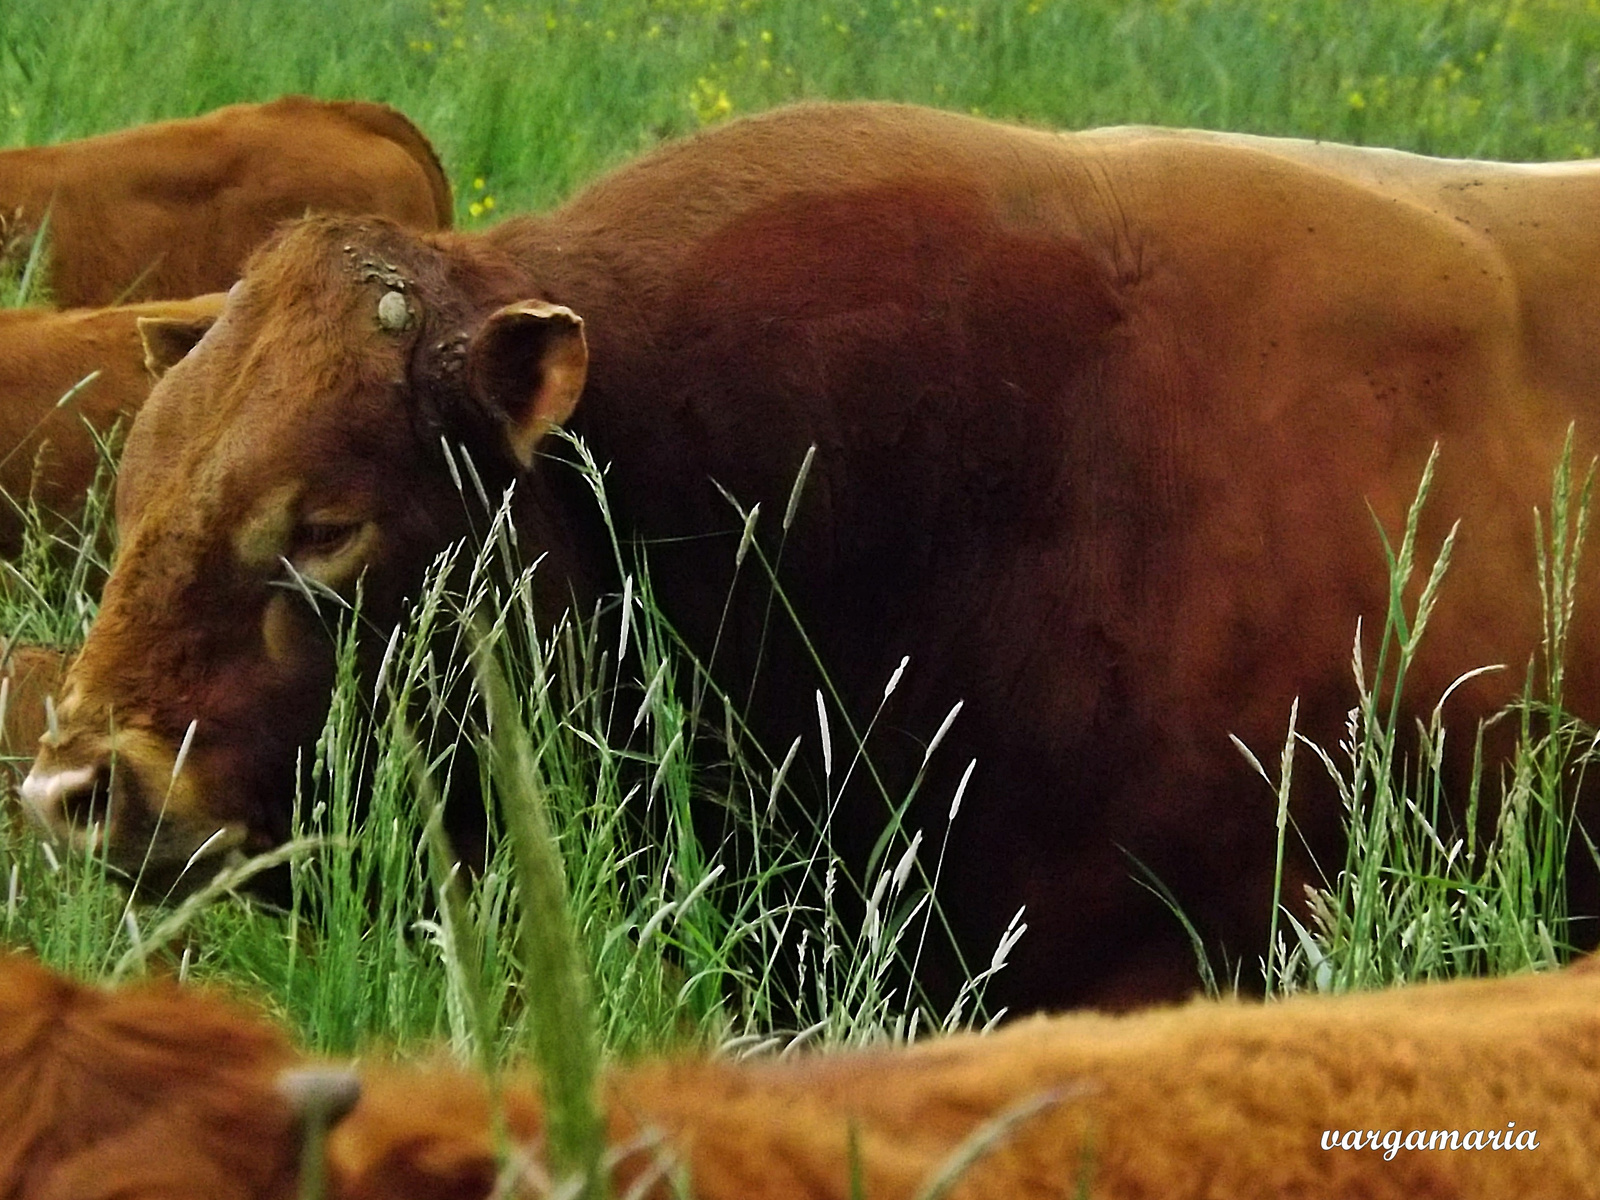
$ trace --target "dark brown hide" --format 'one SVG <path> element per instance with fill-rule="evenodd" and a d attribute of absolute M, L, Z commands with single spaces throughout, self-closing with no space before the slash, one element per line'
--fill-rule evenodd
<path fill-rule="evenodd" d="M 1381 628 L 1388 590 L 1373 514 L 1395 534 L 1433 443 L 1443 448 L 1422 545 L 1462 519 L 1453 565 L 1406 693 L 1422 714 L 1464 670 L 1511 664 L 1452 693 L 1452 771 L 1465 775 L 1474 723 L 1517 695 L 1540 632 L 1531 520 L 1572 420 L 1584 455 L 1598 445 L 1600 168 L 1452 162 L 1279 140 L 1138 130 L 1056 135 L 902 106 L 795 107 L 721 127 L 627 165 L 548 216 L 512 220 L 486 234 L 415 237 L 379 220 L 310 220 L 261 251 L 212 334 L 159 385 L 129 440 L 117 502 L 125 542 L 63 704 L 63 739 L 35 764 L 30 802 L 57 827 L 87 809 L 116 749 L 123 796 L 113 849 L 142 858 L 154 797 L 167 797 L 157 860 L 178 861 L 219 827 L 251 846 L 284 837 L 295 754 L 317 731 L 331 673 L 329 645 L 278 579 L 280 555 L 336 588 L 366 571 L 366 600 L 387 617 L 464 517 L 437 446 L 440 432 L 469 444 L 493 487 L 517 474 L 530 423 L 559 410 L 550 392 L 554 319 L 508 338 L 505 306 L 562 304 L 585 321 L 588 381 L 570 423 L 605 464 L 619 528 L 650 545 L 654 598 L 698 653 L 707 655 L 724 612 L 741 525 L 715 484 L 762 510 L 767 549 L 808 446 L 818 455 L 783 553 L 783 583 L 858 729 L 904 656 L 911 664 L 869 747 L 892 796 L 901 795 L 950 706 L 964 702 L 907 820 L 937 846 L 961 772 L 977 763 L 945 857 L 943 904 L 971 961 L 982 964 L 1020 905 L 1030 928 L 990 998 L 1024 1007 L 1180 993 L 1194 985 L 1192 955 L 1173 917 L 1130 880 L 1132 855 L 1163 880 L 1212 945 L 1247 963 L 1261 953 L 1271 899 L 1275 798 L 1227 740 L 1231 732 L 1269 758 L 1299 696 L 1302 731 L 1333 747 L 1354 697 L 1349 664 L 1357 619 Z M 780 629 L 762 641 L 769 591 L 749 567 L 740 578 L 712 668 L 771 749 L 802 733 L 810 752 L 793 777 L 821 794 L 813 670 L 800 642 Z M 602 589 L 605 540 L 572 474 L 558 457 L 522 477 L 521 546 L 556 552 L 540 571 L 558 597 L 585 577 Z M 1325 865 L 1339 856 L 1339 804 L 1317 770 L 1304 766 L 1294 817 Z M 1574 632 L 1567 699 L 1581 716 L 1600 717 L 1600 631 L 1586 598 Z M 859 868 L 887 813 L 859 777 L 838 805 L 834 841 Z M 526 364 L 528 396 L 500 395 L 517 370 L 464 370 L 487 354 Z M 167 796 L 176 746 L 198 718 L 193 751 Z M 1312 871 L 1291 841 L 1287 893 Z"/>
<path fill-rule="evenodd" d="M 284 1036 L 270 1024 L 211 997 L 167 984 L 147 984 L 110 992 L 79 984 L 15 957 L 0 961 L 0 1200 L 289 1200 L 298 1195 L 299 1125 L 290 1102 L 277 1089 L 278 1073 L 298 1060 Z"/>
<path fill-rule="evenodd" d="M 288 96 L 267 104 L 239 104 L 196 118 L 157 123 L 84 140 L 50 146 L 0 150 L 0 221 L 12 253 L 26 253 L 32 232 L 49 210 L 50 293 L 62 307 L 107 305 L 129 299 L 181 298 L 224 289 L 236 279 L 249 252 L 281 221 L 314 212 L 378 213 L 417 229 L 449 228 L 453 219 L 450 187 L 430 144 L 402 113 L 381 104 Z"/>
<path fill-rule="evenodd" d="M 220 312 L 224 296 L 216 293 L 189 300 L 155 302 L 102 309 L 60 312 L 32 309 L 0 311 L 0 491 L 0 555 L 14 555 L 21 549 L 24 525 L 19 507 L 32 497 L 43 511 L 74 521 L 80 516 L 86 494 L 102 461 L 95 437 L 107 438 L 118 419 L 126 423 L 142 406 L 156 377 L 148 367 L 138 322 L 155 320 L 191 330 L 193 340 Z M 60 401 L 82 383 L 66 404 Z"/>

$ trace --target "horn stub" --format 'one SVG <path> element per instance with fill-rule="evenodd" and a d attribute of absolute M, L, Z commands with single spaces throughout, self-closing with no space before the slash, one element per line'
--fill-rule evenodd
<path fill-rule="evenodd" d="M 403 332 L 410 326 L 413 316 L 410 306 L 405 297 L 399 291 L 388 291 L 380 298 L 377 308 L 377 317 L 380 328 L 387 333 L 395 334 Z"/>

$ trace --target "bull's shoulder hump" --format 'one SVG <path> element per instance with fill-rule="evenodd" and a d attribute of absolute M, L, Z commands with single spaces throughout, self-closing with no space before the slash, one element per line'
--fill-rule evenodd
<path fill-rule="evenodd" d="M 648 213 L 651 227 L 674 222 L 686 237 L 704 235 L 759 209 L 815 203 L 825 197 L 916 190 L 925 194 L 968 195 L 1007 210 L 1031 208 L 1031 200 L 1091 194 L 1093 185 L 1076 166 L 1085 153 L 1056 133 L 914 106 L 884 103 L 805 103 L 749 117 L 655 149 L 589 184 L 551 215 L 560 226 L 607 226 Z"/>
<path fill-rule="evenodd" d="M 709 184 L 754 171 L 779 181 L 784 190 L 823 190 L 883 176 L 956 173 L 969 159 L 1032 145 L 1053 156 L 1063 153 L 1061 145 L 1040 131 L 927 108 L 880 102 L 846 103 L 809 102 L 775 109 L 662 145 L 596 181 L 579 196 L 655 178 L 675 186 L 698 177 Z"/>

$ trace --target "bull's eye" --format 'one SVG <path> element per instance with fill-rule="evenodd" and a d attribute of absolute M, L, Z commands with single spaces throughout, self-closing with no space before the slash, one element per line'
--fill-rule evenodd
<path fill-rule="evenodd" d="M 292 556 L 296 558 L 302 555 L 325 557 L 334 555 L 347 546 L 363 528 L 363 522 L 314 521 L 302 523 L 295 532 Z"/>
<path fill-rule="evenodd" d="M 336 590 L 351 585 L 370 562 L 379 544 L 378 524 L 373 520 L 351 520 L 344 511 L 307 514 L 294 525 L 286 550 L 279 553 L 300 574 Z"/>

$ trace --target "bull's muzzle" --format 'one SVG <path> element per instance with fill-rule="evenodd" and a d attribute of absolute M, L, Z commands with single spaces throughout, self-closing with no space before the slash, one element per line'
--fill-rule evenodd
<path fill-rule="evenodd" d="M 25 813 L 54 843 L 75 852 L 103 854 L 105 862 L 130 883 L 157 891 L 186 890 L 210 877 L 218 861 L 243 843 L 247 832 L 242 826 L 210 818 L 198 802 L 192 781 L 173 769 L 174 757 L 151 738 L 115 736 L 104 745 L 88 746 L 47 735 L 20 792 Z"/>
<path fill-rule="evenodd" d="M 20 788 L 24 812 L 43 830 L 56 840 L 70 842 L 78 831 L 87 830 L 97 823 L 109 807 L 110 774 L 98 765 L 51 769 L 36 761 Z"/>

